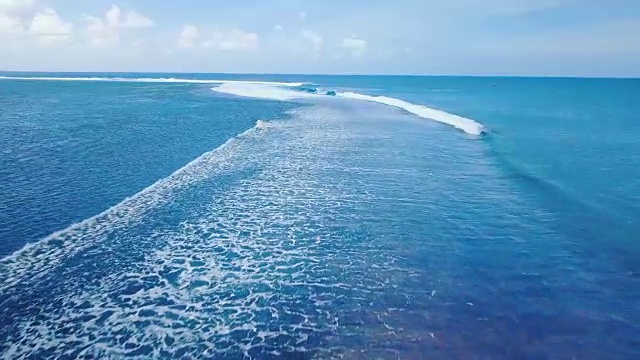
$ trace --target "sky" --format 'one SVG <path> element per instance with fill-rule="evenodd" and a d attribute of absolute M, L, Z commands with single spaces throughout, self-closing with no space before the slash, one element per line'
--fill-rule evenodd
<path fill-rule="evenodd" d="M 194 72 L 356 74 L 490 75 L 589 76 L 640 77 L 640 0 L 332 0 L 314 1 L 292 0 L 125 0 L 0 0 L 0 71 L 93 71 Z"/>

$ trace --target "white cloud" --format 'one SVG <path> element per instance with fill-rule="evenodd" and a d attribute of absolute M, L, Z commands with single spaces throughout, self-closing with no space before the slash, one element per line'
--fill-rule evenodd
<path fill-rule="evenodd" d="M 309 31 L 303 31 L 300 35 L 304 40 L 308 42 L 312 49 L 315 54 L 319 53 L 322 51 L 324 40 L 325 39 L 321 36 Z"/>
<path fill-rule="evenodd" d="M 178 40 L 179 46 L 185 48 L 204 48 L 218 50 L 251 50 L 256 49 L 260 46 L 258 34 L 237 29 L 223 30 L 219 30 L 204 32 L 199 29 L 194 25 L 188 25 L 183 27 Z"/>
<path fill-rule="evenodd" d="M 0 11 L 4 11 L 9 12 L 19 11 L 32 8 L 34 4 L 34 0 L 0 0 Z"/>
<path fill-rule="evenodd" d="M 28 10 L 32 10 L 34 6 L 34 2 L 31 0 L 0 0 L 0 35 L 18 35 L 24 33 L 31 19 L 32 18 L 24 16 L 24 12 Z"/>
<path fill-rule="evenodd" d="M 86 28 L 87 38 L 92 45 L 100 47 L 108 46 L 117 44 L 119 41 L 118 29 L 108 25 L 108 20 L 104 20 L 100 18 L 91 16 L 85 16 L 84 20 L 88 23 Z"/>
<path fill-rule="evenodd" d="M 131 10 L 128 14 L 126 20 L 122 25 L 124 27 L 137 28 L 154 27 L 154 22 L 150 19 L 139 14 L 135 11 Z"/>
<path fill-rule="evenodd" d="M 5 14 L 0 13 L 0 35 L 12 35 L 21 34 L 24 30 L 22 23 L 20 18 L 15 17 Z"/>
<path fill-rule="evenodd" d="M 63 20 L 53 8 L 39 6 L 32 0 L 0 0 L 0 35 L 6 35 L 1 40 L 6 40 L 10 43 L 16 40 L 24 45 L 33 44 L 28 40 L 33 39 L 42 44 L 49 44 L 64 41 L 69 39 L 72 33 L 73 25 Z"/>
<path fill-rule="evenodd" d="M 194 25 L 187 25 L 183 27 L 178 40 L 179 46 L 185 48 L 205 48 L 219 50 L 226 50 L 230 51 L 237 50 L 252 50 L 259 48 L 259 38 L 258 33 L 248 32 L 238 29 L 234 29 L 207 31 L 203 31 Z"/>
<path fill-rule="evenodd" d="M 278 32 L 283 30 L 284 29 L 282 25 L 275 25 L 274 28 L 275 31 L 279 31 Z"/>
<path fill-rule="evenodd" d="M 187 25 L 183 27 L 183 28 L 179 38 L 179 44 L 184 47 L 193 47 L 198 39 L 200 35 L 197 27 L 193 25 Z"/>
<path fill-rule="evenodd" d="M 300 20 L 304 21 L 307 17 L 307 13 L 303 11 L 304 12 L 300 12 L 298 15 L 300 19 Z"/>
<path fill-rule="evenodd" d="M 106 12 L 103 18 L 92 16 L 85 16 L 84 19 L 87 23 L 86 34 L 89 41 L 92 45 L 101 47 L 117 45 L 120 41 L 120 35 L 121 29 L 130 28 L 142 28 L 154 26 L 154 22 L 150 19 L 138 13 L 134 10 L 124 12 L 116 5 L 112 5 Z"/>
<path fill-rule="evenodd" d="M 138 13 L 134 10 L 130 10 L 124 13 L 117 5 L 112 5 L 112 7 L 106 12 L 105 16 L 106 20 L 106 24 L 111 27 L 134 28 L 139 28 L 150 27 L 154 26 L 154 22 L 150 19 Z"/>
<path fill-rule="evenodd" d="M 38 12 L 34 17 L 28 29 L 28 33 L 39 37 L 42 42 L 49 43 L 67 40 L 71 34 L 72 28 L 71 24 L 62 20 L 53 8 L 45 8 L 42 12 Z"/>
<path fill-rule="evenodd" d="M 108 15 L 106 21 L 100 18 L 95 17 L 91 16 L 86 16 L 85 19 L 88 24 L 86 29 L 87 33 L 87 37 L 89 41 L 92 45 L 101 47 L 106 46 L 114 45 L 119 43 L 119 35 L 117 29 L 113 27 L 108 25 Z"/>
<path fill-rule="evenodd" d="M 114 5 L 112 5 L 112 7 L 108 10 L 107 11 L 105 15 L 106 21 L 106 25 L 112 27 L 119 27 L 120 25 L 120 19 L 122 11 L 121 10 L 118 6 Z"/>
<path fill-rule="evenodd" d="M 228 31 L 214 31 L 214 42 L 219 50 L 246 50 L 255 49 L 259 47 L 258 35 L 255 33 L 249 33 L 236 29 Z"/>
<path fill-rule="evenodd" d="M 350 52 L 351 56 L 354 58 L 359 58 L 366 52 L 367 48 L 367 41 L 361 39 L 355 38 L 344 38 L 341 43 L 341 47 L 346 50 Z"/>

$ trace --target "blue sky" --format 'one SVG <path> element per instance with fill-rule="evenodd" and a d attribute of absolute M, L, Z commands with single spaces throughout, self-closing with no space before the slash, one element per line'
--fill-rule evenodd
<path fill-rule="evenodd" d="M 640 76 L 640 0 L 396 0 L 392 1 L 336 0 L 313 1 L 291 0 L 238 0 L 234 1 L 202 0 L 163 1 L 159 0 L 0 0 L 0 70 L 241 72 L 262 73 L 369 73 L 576 76 Z"/>

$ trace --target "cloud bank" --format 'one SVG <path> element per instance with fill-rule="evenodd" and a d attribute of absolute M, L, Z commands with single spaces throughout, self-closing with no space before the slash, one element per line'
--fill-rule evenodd
<path fill-rule="evenodd" d="M 306 2 L 303 10 L 295 0 L 277 0 L 239 5 L 231 2 L 205 2 L 196 7 L 189 1 L 133 4 L 98 0 L 76 7 L 63 0 L 0 0 L 0 70 L 178 71 L 241 72 L 473 74 L 526 75 L 585 75 L 640 76 L 640 44 L 631 34 L 640 33 L 640 2 L 633 0 L 618 0 L 606 3 L 589 0 L 544 0 L 534 1 L 498 0 L 401 0 L 371 3 L 364 8 L 353 2 L 318 3 Z"/>

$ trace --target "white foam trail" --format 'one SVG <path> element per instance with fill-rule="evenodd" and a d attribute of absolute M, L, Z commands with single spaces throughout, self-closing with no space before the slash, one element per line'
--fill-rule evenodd
<path fill-rule="evenodd" d="M 159 180 L 141 191 L 106 210 L 94 216 L 55 232 L 36 242 L 28 244 L 19 250 L 5 257 L 0 259 L 0 292 L 27 279 L 36 277 L 45 274 L 57 264 L 76 253 L 104 239 L 108 232 L 121 227 L 125 227 L 134 223 L 139 219 L 150 209 L 170 200 L 173 193 L 178 189 L 198 181 L 212 171 L 224 169 L 227 160 L 233 153 L 232 147 L 238 139 L 245 137 L 256 131 L 261 131 L 273 125 L 268 122 L 258 120 L 255 126 L 231 138 L 217 148 L 201 155 L 167 177 Z M 87 236 L 83 232 L 91 228 L 94 232 Z"/>
<path fill-rule="evenodd" d="M 379 103 L 395 107 L 401 108 L 413 114 L 426 119 L 429 119 L 450 125 L 472 135 L 482 135 L 485 131 L 484 126 L 476 121 L 422 105 L 415 104 L 395 98 L 383 96 L 372 96 L 349 92 L 337 93 L 337 96 L 347 98 Z"/>
<path fill-rule="evenodd" d="M 192 79 L 170 78 L 134 78 L 112 77 L 30 77 L 8 76 L 0 76 L 0 80 L 16 80 L 39 81 L 77 81 L 100 82 L 123 82 L 146 83 L 176 83 L 199 84 L 244 84 L 263 85 L 278 86 L 295 87 L 303 85 L 305 83 L 297 82 L 278 82 L 256 81 L 225 80 L 211 79 Z"/>

